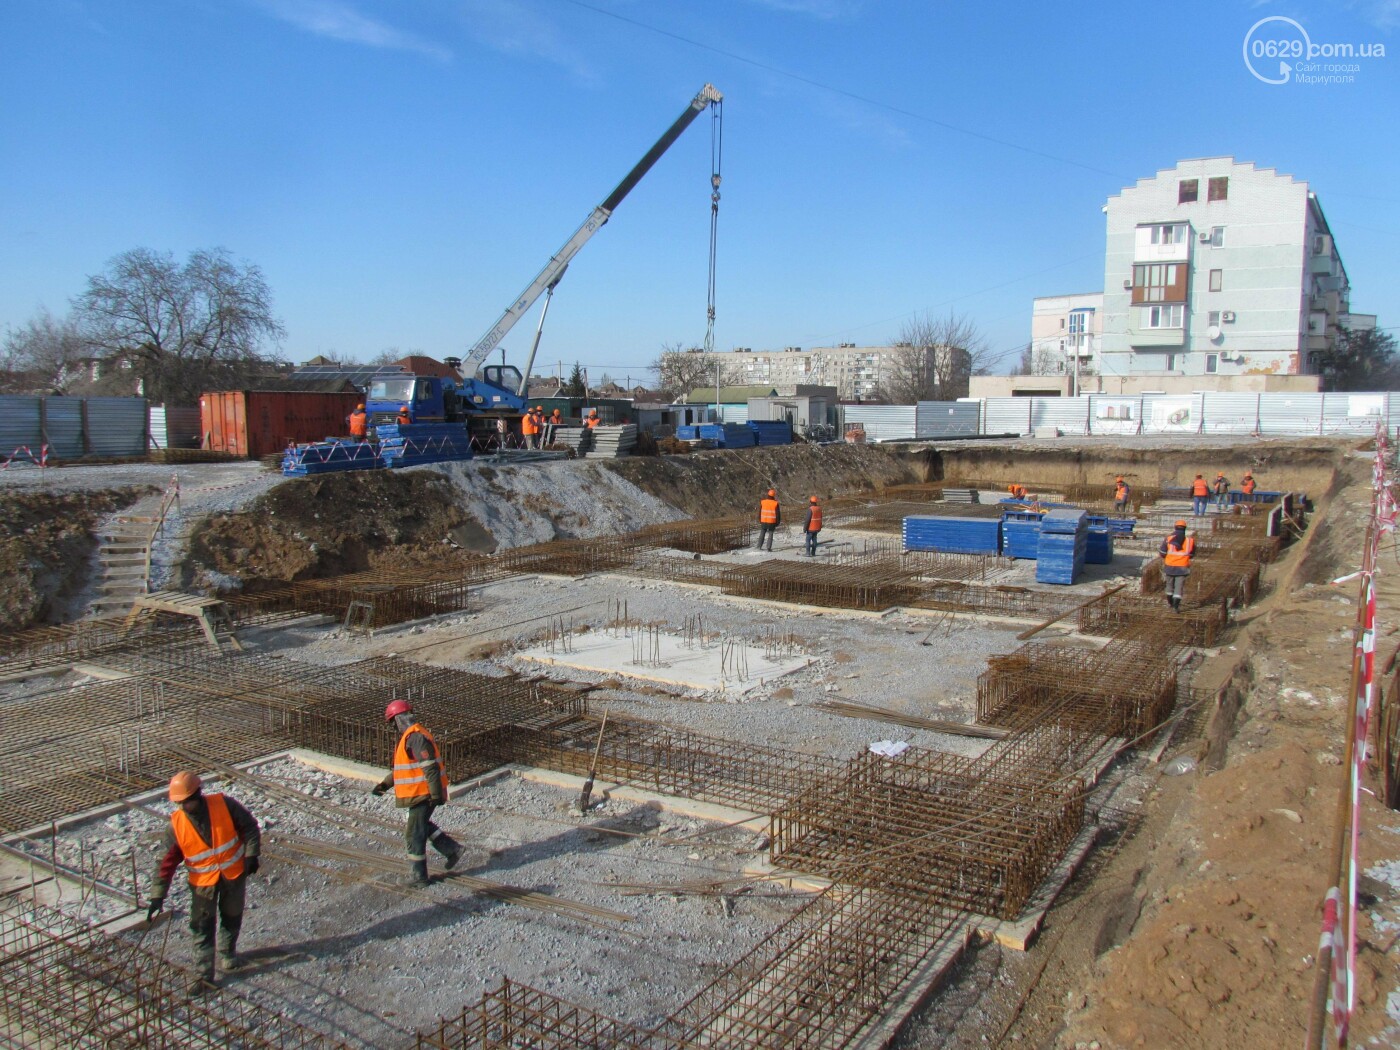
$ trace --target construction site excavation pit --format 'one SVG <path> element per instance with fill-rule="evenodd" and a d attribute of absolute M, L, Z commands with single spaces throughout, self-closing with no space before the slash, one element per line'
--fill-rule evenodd
<path fill-rule="evenodd" d="M 465 845 L 464 858 L 450 874 L 435 857 L 427 889 L 401 888 L 403 814 L 388 801 L 368 795 L 369 780 L 318 769 L 348 765 L 342 760 L 307 754 L 254 763 L 224 781 L 212 776 L 207 789 L 230 793 L 258 816 L 263 828 L 261 873 L 250 882 L 240 950 L 248 966 L 223 980 L 225 992 L 251 999 L 359 1047 L 399 1047 L 500 983 L 501 974 L 643 1027 L 657 1024 L 790 916 L 811 894 L 741 878 L 766 844 L 741 811 L 683 803 L 680 813 L 634 792 L 595 791 L 587 814 L 578 813 L 578 784 L 503 771 L 454 789 L 433 820 Z M 83 871 L 114 891 L 130 891 L 133 855 L 138 857 L 143 899 L 148 863 L 172 807 L 164 800 L 149 799 L 115 814 L 80 821 L 15 844 L 36 859 Z M 165 957 L 177 966 L 190 967 L 187 889 L 176 879 L 164 922 L 123 935 L 135 941 L 161 941 Z M 110 921 L 132 911 L 129 896 L 72 890 L 45 902 L 86 921 Z"/>

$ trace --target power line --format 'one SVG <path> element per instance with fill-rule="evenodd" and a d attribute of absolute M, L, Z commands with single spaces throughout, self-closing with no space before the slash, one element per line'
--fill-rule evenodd
<path fill-rule="evenodd" d="M 893 113 L 926 123 L 952 132 L 1041 158 L 1121 180 L 1132 181 L 1130 177 L 963 127 L 807 77 L 803 75 L 696 40 L 579 0 L 563 0 L 575 6 L 594 13 L 773 74 Z"/>

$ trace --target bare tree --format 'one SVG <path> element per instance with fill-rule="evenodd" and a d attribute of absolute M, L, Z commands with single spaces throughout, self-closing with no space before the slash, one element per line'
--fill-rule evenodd
<path fill-rule="evenodd" d="M 236 384 L 260 369 L 266 344 L 276 345 L 285 333 L 282 324 L 272 316 L 270 291 L 260 269 L 251 263 L 236 264 L 223 248 L 193 251 L 182 266 L 170 255 L 138 247 L 111 260 L 105 273 L 88 278 L 87 289 L 74 301 L 75 314 L 93 356 L 124 364 L 141 380 L 143 393 L 153 400 L 191 404 L 203 390 L 222 385 Z"/>
<path fill-rule="evenodd" d="M 8 393 L 88 393 L 91 377 L 86 343 L 72 317 L 56 318 L 45 309 L 40 309 L 33 318 L 17 329 L 8 330 L 0 347 L 0 387 Z"/>
<path fill-rule="evenodd" d="M 715 385 L 717 367 L 720 371 L 719 385 L 735 385 L 744 381 L 742 371 L 724 363 L 720 355 L 705 352 L 699 348 L 686 346 L 680 342 L 663 345 L 659 357 L 648 367 L 656 377 L 656 387 L 668 398 L 673 399 L 684 395 L 696 388 Z"/>
<path fill-rule="evenodd" d="M 903 326 L 887 361 L 882 363 L 880 394 L 894 404 L 910 404 L 923 400 L 950 400 L 967 396 L 970 375 L 987 374 L 991 363 L 986 340 L 972 321 L 965 316 L 950 312 L 946 317 L 936 318 L 930 314 L 917 316 Z"/>

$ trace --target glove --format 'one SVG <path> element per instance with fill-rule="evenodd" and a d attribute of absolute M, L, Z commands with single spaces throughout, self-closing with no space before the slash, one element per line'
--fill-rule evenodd
<path fill-rule="evenodd" d="M 385 794 L 388 789 L 383 783 L 377 785 L 369 792 L 374 796 L 381 796 Z"/>
<path fill-rule="evenodd" d="M 166 899 L 162 896 L 151 899 L 148 906 L 146 917 L 148 923 L 154 920 L 155 916 L 162 911 Z"/>
<path fill-rule="evenodd" d="M 245 874 L 249 876 L 257 874 L 260 868 L 260 858 L 256 856 L 245 859 L 244 866 Z"/>

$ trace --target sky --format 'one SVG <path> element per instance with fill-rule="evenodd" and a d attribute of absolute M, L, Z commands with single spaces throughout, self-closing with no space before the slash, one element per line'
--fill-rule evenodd
<path fill-rule="evenodd" d="M 1182 0 L 1174 4 L 1019 5 L 909 0 L 301 0 L 0 0 L 0 331 L 67 305 L 115 255 L 140 246 L 176 256 L 215 246 L 261 268 L 286 331 L 281 357 L 365 360 L 387 350 L 462 357 L 708 81 L 724 93 L 714 346 L 718 349 L 889 343 L 913 320 L 956 312 L 978 326 L 1001 372 L 1028 342 L 1032 297 L 1103 289 L 1104 202 L 1123 187 L 1186 158 L 1229 155 L 1306 180 L 1323 203 L 1352 285 L 1352 309 L 1400 326 L 1400 0 Z M 582 366 L 635 386 L 664 346 L 701 344 L 706 325 L 713 122 L 705 113 L 682 135 L 573 261 L 551 304 L 535 372 Z M 1387 55 L 1355 60 L 1351 83 L 1269 85 L 1246 68 L 1246 36 L 1262 18 L 1292 18 L 1315 44 L 1383 45 Z M 524 366 L 539 305 L 503 341 L 509 363 Z"/>

